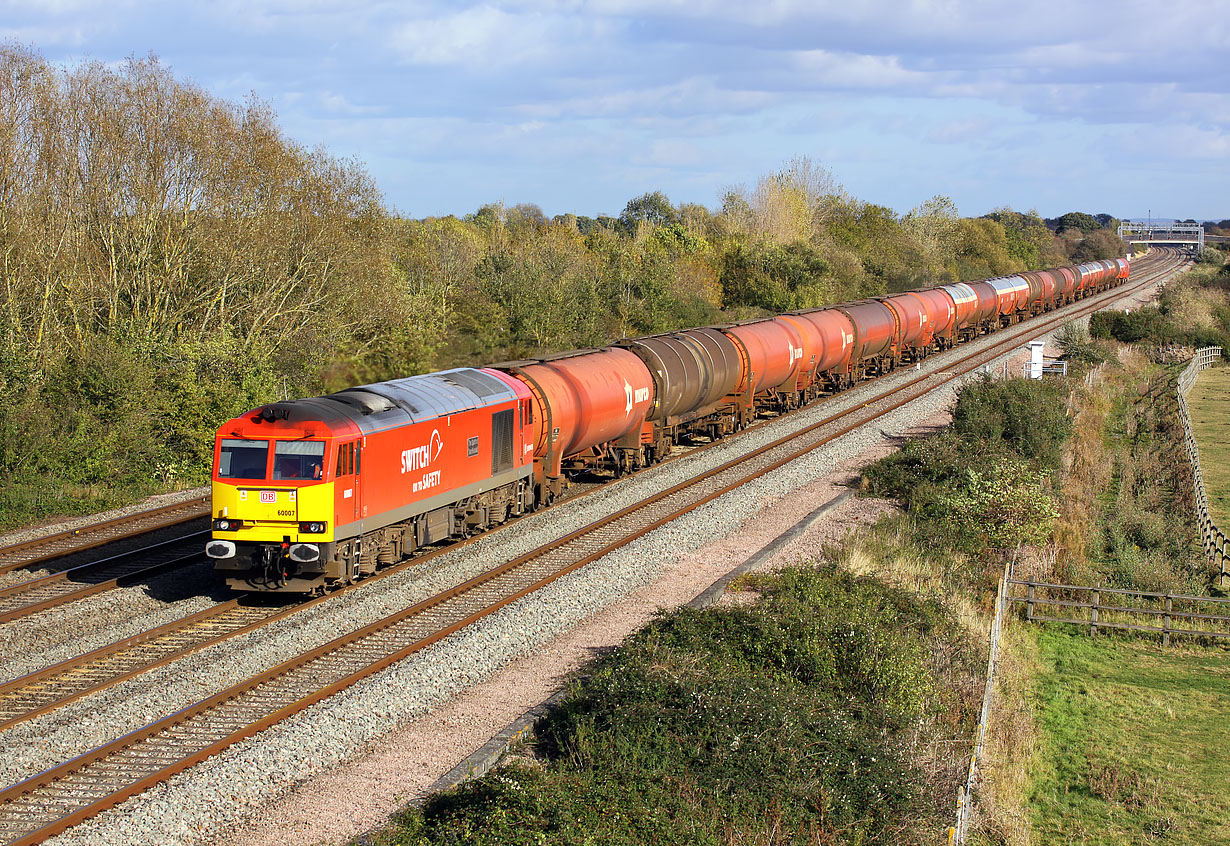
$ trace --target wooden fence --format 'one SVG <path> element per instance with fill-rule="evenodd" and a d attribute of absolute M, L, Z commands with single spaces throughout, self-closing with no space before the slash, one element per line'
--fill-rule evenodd
<path fill-rule="evenodd" d="M 1230 599 L 1146 592 L 1113 588 L 1064 585 L 1009 579 L 1009 601 L 1026 605 L 1025 618 L 1030 621 L 1066 623 L 1089 627 L 1091 635 L 1096 635 L 1099 629 L 1116 629 L 1158 633 L 1162 635 L 1163 643 L 1168 646 L 1172 635 L 1221 638 L 1230 636 L 1230 614 L 1202 613 L 1206 610 L 1230 612 Z M 1127 601 L 1119 597 L 1131 597 L 1151 603 L 1152 608 L 1118 604 Z M 1142 618 L 1146 620 L 1160 620 L 1160 626 L 1141 622 Z M 1052 608 L 1061 610 L 1047 614 L 1039 613 Z"/>
<path fill-rule="evenodd" d="M 974 792 L 979 779 L 979 766 L 983 752 L 987 728 L 991 714 L 995 670 L 998 664 L 999 648 L 1008 604 L 1010 577 L 1012 562 L 1007 562 L 996 593 L 995 610 L 989 635 L 989 651 L 983 700 L 976 730 L 974 747 L 971 755 L 965 784 L 958 788 L 955 825 L 948 829 L 948 846 L 965 846 Z"/>
<path fill-rule="evenodd" d="M 1219 573 L 1218 586 L 1226 586 L 1230 561 L 1230 544 L 1224 531 L 1218 527 L 1210 515 L 1207 492 L 1203 481 L 1198 447 L 1186 398 L 1201 371 L 1220 361 L 1222 354 L 1222 347 L 1207 347 L 1196 350 L 1190 363 L 1178 380 L 1178 394 L 1179 414 L 1183 427 L 1185 444 L 1192 469 L 1197 511 L 1197 519 L 1205 552 Z"/>

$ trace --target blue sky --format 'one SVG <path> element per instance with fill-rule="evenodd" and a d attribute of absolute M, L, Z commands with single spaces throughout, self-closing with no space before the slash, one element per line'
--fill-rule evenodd
<path fill-rule="evenodd" d="M 714 0 L 528 0 L 520 2 L 335 2 L 331 0 L 230 0 L 184 4 L 61 0 L 0 4 L 0 38 L 33 46 L 52 62 L 117 61 L 154 52 L 179 75 L 231 100 L 254 94 L 272 104 L 292 139 L 364 162 L 392 206 L 408 216 L 464 214 L 487 202 L 536 203 L 548 213 L 618 214 L 629 198 L 658 189 L 675 201 L 717 206 L 723 193 L 804 155 L 828 169 L 856 197 L 904 212 L 935 194 L 949 195 L 965 215 L 979 215 L 1003 205 L 1053 216 L 1072 210 L 1130 216 L 1230 218 L 1230 5 L 1225 0 L 1165 3 L 1034 0 L 1030 3 L 979 0 L 718 2 Z"/>

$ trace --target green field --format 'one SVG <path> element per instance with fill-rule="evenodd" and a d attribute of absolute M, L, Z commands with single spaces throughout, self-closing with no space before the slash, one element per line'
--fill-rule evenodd
<path fill-rule="evenodd" d="M 1230 527 L 1230 366 L 1208 369 L 1200 374 L 1188 397 L 1189 406 L 1200 450 L 1202 471 L 1214 521 L 1224 529 Z"/>
<path fill-rule="evenodd" d="M 1055 628 L 1036 628 L 1038 663 L 1033 695 L 1039 744 L 1029 790 L 1032 843 L 1133 844 L 1137 843 L 1202 844 L 1230 842 L 1230 726 L 1230 666 L 1227 649 L 1179 646 L 1168 649 L 1145 641 L 1096 638 Z"/>

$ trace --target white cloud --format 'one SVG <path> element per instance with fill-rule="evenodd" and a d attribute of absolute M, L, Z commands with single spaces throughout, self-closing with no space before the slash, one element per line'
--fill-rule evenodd
<path fill-rule="evenodd" d="M 338 115 L 356 116 L 377 115 L 387 112 L 387 107 L 382 105 L 363 106 L 353 103 L 344 96 L 331 91 L 324 91 L 319 94 L 318 101 L 327 113 Z"/>
<path fill-rule="evenodd" d="M 935 84 L 947 75 L 910 70 L 902 67 L 897 56 L 860 55 L 822 50 L 812 50 L 794 54 L 791 58 L 791 65 L 795 71 L 808 74 L 808 79 L 816 88 L 890 89 L 898 93 Z"/>
<path fill-rule="evenodd" d="M 669 118 L 707 114 L 726 114 L 756 110 L 781 100 L 781 96 L 771 92 L 751 90 L 732 90 L 719 87 L 711 77 L 687 78 L 674 83 L 644 88 L 632 88 L 523 104 L 516 107 L 517 112 L 545 118 L 623 118 L 640 116 L 649 119 Z"/>
<path fill-rule="evenodd" d="M 494 5 L 484 4 L 437 16 L 412 18 L 396 25 L 390 38 L 391 46 L 404 62 L 415 65 L 460 66 L 476 71 L 504 68 L 530 63 L 548 62 L 561 53 L 569 53 L 578 44 L 602 37 L 605 26 L 600 21 L 540 12 L 512 13 Z"/>

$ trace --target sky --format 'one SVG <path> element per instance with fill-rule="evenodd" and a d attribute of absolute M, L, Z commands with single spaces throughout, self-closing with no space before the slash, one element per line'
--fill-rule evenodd
<path fill-rule="evenodd" d="M 716 209 L 723 194 L 805 156 L 825 168 L 855 197 L 904 213 L 935 195 L 949 196 L 968 217 L 1006 206 L 1052 217 L 1074 210 L 1128 217 L 1230 219 L 1230 0 L 1151 2 L 1088 0 L 839 0 L 568 0 L 380 2 L 317 0 L 228 0 L 183 4 L 134 0 L 0 2 L 0 40 L 25 44 L 59 65 L 91 60 L 113 63 L 154 53 L 178 75 L 229 101 L 254 95 L 271 104 L 289 138 L 365 164 L 392 208 L 407 216 L 463 215 L 491 202 L 538 204 L 547 214 L 618 215 L 628 200 L 651 190 Z"/>

